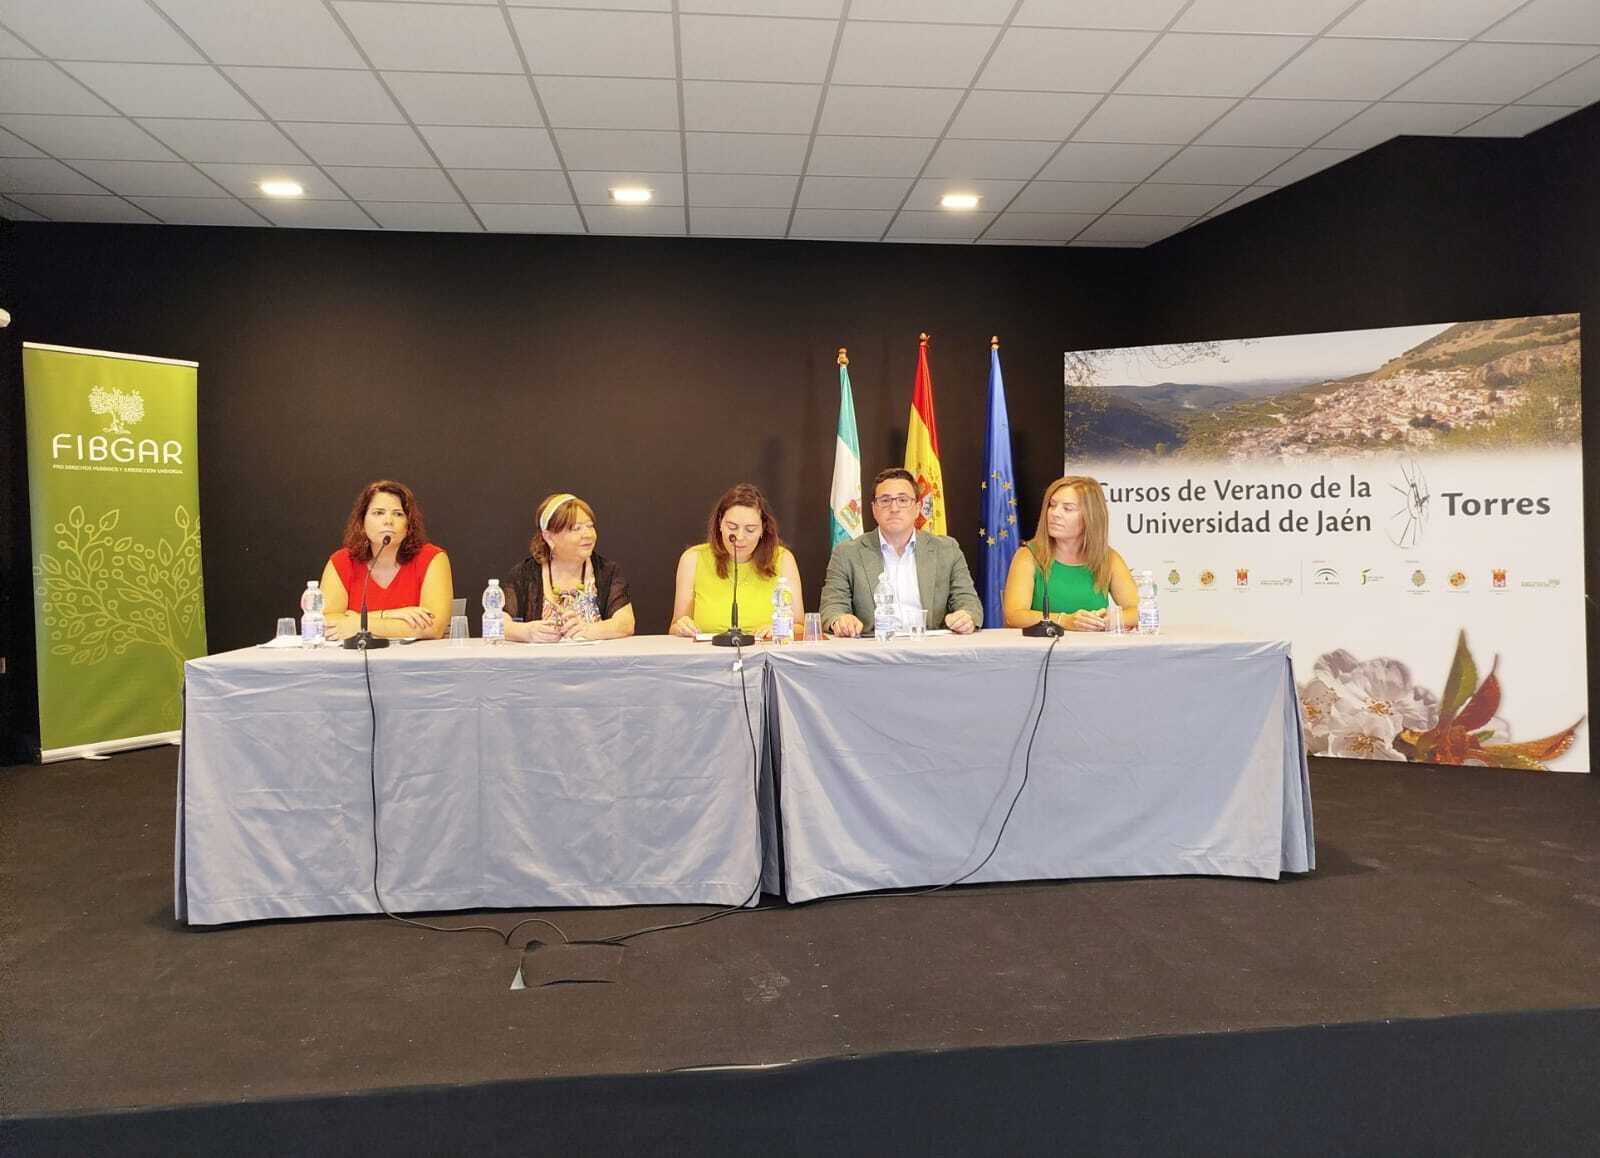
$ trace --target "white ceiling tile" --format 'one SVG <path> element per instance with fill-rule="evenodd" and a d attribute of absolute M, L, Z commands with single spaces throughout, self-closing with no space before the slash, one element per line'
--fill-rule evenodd
<path fill-rule="evenodd" d="M 920 172 L 935 142 L 930 138 L 889 138 L 842 136 L 817 136 L 807 171 L 812 174 L 842 176 L 881 177 L 914 177 Z"/>
<path fill-rule="evenodd" d="M 161 6 L 206 53 L 212 62 L 225 65 L 287 65 L 305 67 L 361 67 L 363 62 L 321 0 L 274 0 L 266 4 L 253 0 L 160 0 Z"/>
<path fill-rule="evenodd" d="M 538 79 L 539 92 L 551 126 L 564 128 L 676 130 L 679 126 L 676 82 L 662 79 L 570 77 L 552 76 Z"/>
<path fill-rule="evenodd" d="M 1324 138 L 1321 143 L 1330 147 L 1368 148 L 1382 143 L 1397 135 L 1449 135 L 1494 111 L 1494 105 L 1439 104 L 1391 101 L 1375 105 Z"/>
<path fill-rule="evenodd" d="M 1516 99 L 1544 85 L 1593 56 L 1596 50 L 1588 46 L 1558 45 L 1492 44 L 1476 43 L 1467 45 L 1393 94 L 1397 100 L 1502 102 Z"/>
<path fill-rule="evenodd" d="M 964 88 L 969 85 L 978 67 L 996 38 L 995 28 L 942 24 L 877 23 L 852 20 L 847 22 L 832 74 L 833 83 L 897 85 Z"/>
<path fill-rule="evenodd" d="M 414 3 L 369 3 L 364 0 L 337 0 L 333 5 L 375 67 L 382 70 L 493 72 L 522 72 L 522 64 L 500 8 Z"/>
<path fill-rule="evenodd" d="M 10 132 L 0 129 L 0 157 L 35 157 L 43 155 L 39 149 L 23 140 Z M 21 118 L 5 118 L 7 122 Z"/>
<path fill-rule="evenodd" d="M 787 228 L 789 212 L 788 208 L 753 208 L 719 207 L 715 208 L 691 208 L 690 213 L 690 233 L 697 236 L 757 237 L 784 237 Z"/>
<path fill-rule="evenodd" d="M 428 167 L 434 161 L 414 129 L 405 125 L 367 125 L 292 123 L 281 126 L 314 161 L 322 165 L 375 165 Z"/>
<path fill-rule="evenodd" d="M 202 163 L 197 166 L 234 195 L 254 201 L 265 199 L 259 188 L 260 183 L 267 180 L 289 179 L 301 184 L 308 200 L 342 200 L 345 196 L 329 177 L 314 167 L 288 164 L 256 164 Z"/>
<path fill-rule="evenodd" d="M 539 128 L 453 126 L 426 126 L 419 129 L 441 162 L 447 168 L 526 169 L 551 169 L 560 168 L 555 150 L 547 130 Z"/>
<path fill-rule="evenodd" d="M 0 20 L 50 58 L 77 60 L 110 60 L 156 62 L 201 62 L 202 57 L 143 0 L 9 0 L 0 7 Z"/>
<path fill-rule="evenodd" d="M 790 237 L 844 239 L 878 239 L 896 214 L 891 210 L 800 209 L 795 212 L 790 231 Z"/>
<path fill-rule="evenodd" d="M 1144 245 L 1160 240 L 1187 227 L 1194 219 L 1190 216 L 1158 216 L 1112 215 L 1108 214 L 1086 228 L 1079 238 L 1084 241 L 1096 241 L 1130 245 Z"/>
<path fill-rule="evenodd" d="M 1115 214 L 1146 214 L 1176 216 L 1196 216 L 1209 211 L 1239 190 L 1239 185 L 1203 184 L 1160 184 L 1148 182 L 1137 187 L 1115 205 Z"/>
<path fill-rule="evenodd" d="M 47 158 L 0 158 L 0 193 L 49 194 L 81 194 L 96 195 L 105 194 L 106 190 L 59 161 Z"/>
<path fill-rule="evenodd" d="M 913 21 L 999 25 L 1005 22 L 1013 6 L 1013 0 L 853 0 L 849 15 L 852 20 Z"/>
<path fill-rule="evenodd" d="M 372 229 L 378 228 L 357 204 L 349 201 L 311 200 L 262 200 L 249 201 L 252 206 L 277 225 L 302 228 Z"/>
<path fill-rule="evenodd" d="M 1119 86 L 1118 92 L 1196 96 L 1242 96 L 1250 92 L 1308 42 L 1302 37 L 1219 35 L 1189 35 L 1170 33 L 1162 37 Z"/>
<path fill-rule="evenodd" d="M 915 137 L 941 135 L 961 94 L 956 90 L 829 86 L 818 132 L 833 135 L 865 135 Z"/>
<path fill-rule="evenodd" d="M 1174 25 L 1175 30 L 1192 32 L 1265 33 L 1296 35 L 1314 35 L 1324 30 L 1332 20 L 1349 7 L 1350 0 L 1195 0 Z"/>
<path fill-rule="evenodd" d="M 1155 38 L 1147 32 L 1063 30 L 1014 27 L 1008 30 L 977 81 L 980 88 L 1092 92 L 1108 91 Z"/>
<path fill-rule="evenodd" d="M 798 202 L 799 207 L 810 209 L 894 210 L 902 204 L 912 182 L 909 177 L 898 178 L 837 177 L 812 175 L 805 178 Z"/>
<path fill-rule="evenodd" d="M 1575 69 L 1523 98 L 1524 103 L 1536 105 L 1559 105 L 1571 107 L 1583 107 L 1600 100 L 1600 58 Z"/>
<path fill-rule="evenodd" d="M 437 168 L 329 166 L 327 171 L 344 189 L 349 196 L 357 201 L 459 202 L 460 198 L 443 172 Z"/>
<path fill-rule="evenodd" d="M 126 115 L 140 117 L 189 116 L 202 109 L 208 117 L 243 119 L 258 118 L 260 114 L 217 70 L 207 65 L 183 65 L 74 62 L 62 66 Z"/>
<path fill-rule="evenodd" d="M 525 203 L 567 205 L 572 204 L 572 195 L 565 175 L 559 170 L 453 169 L 450 175 L 467 200 L 477 205 L 492 203 Z"/>
<path fill-rule="evenodd" d="M 1555 106 L 1512 105 L 1503 108 L 1460 130 L 1457 135 L 1485 137 L 1520 137 L 1541 128 L 1571 114 L 1573 110 L 1569 107 Z"/>
<path fill-rule="evenodd" d="M 672 0 L 511 0 L 513 6 L 520 7 L 577 9 L 599 9 L 625 11 L 668 12 L 672 11 Z M 481 3 L 485 0 L 450 0 L 461 3 Z"/>
<path fill-rule="evenodd" d="M 996 214 L 992 212 L 911 211 L 907 210 L 897 215 L 887 235 L 892 239 L 971 241 L 994 220 Z"/>
<path fill-rule="evenodd" d="M 1348 159 L 1361 151 L 1357 149 L 1327 148 L 1310 148 L 1298 154 L 1259 180 L 1260 184 L 1279 186 L 1291 184 L 1322 170 Z"/>
<path fill-rule="evenodd" d="M 906 211 L 924 211 L 950 214 L 956 217 L 970 217 L 976 215 L 992 215 L 1005 207 L 1022 189 L 1026 183 L 1019 180 L 967 179 L 926 177 L 915 183 L 906 204 Z M 980 198 L 978 210 L 972 212 L 943 210 L 940 205 L 941 197 L 951 193 L 975 194 Z"/>
<path fill-rule="evenodd" d="M 131 197 L 133 202 L 166 224 L 183 225 L 265 227 L 269 224 L 245 204 L 233 198 L 223 197 Z"/>
<path fill-rule="evenodd" d="M 289 163 L 306 161 L 305 155 L 275 126 L 262 121 L 241 121 L 152 118 L 140 120 L 140 124 L 186 159 L 199 162 L 270 163 Z"/>
<path fill-rule="evenodd" d="M 764 208 L 780 208 L 787 210 L 794 202 L 798 176 L 724 174 L 692 174 L 688 176 L 690 206 Z"/>
<path fill-rule="evenodd" d="M 691 132 L 686 133 L 688 164 L 690 171 L 708 172 L 785 173 L 797 174 L 802 171 L 809 137 L 802 135 Z"/>
<path fill-rule="evenodd" d="M 1060 141 L 1066 138 L 1099 99 L 1092 94 L 975 90 L 969 94 L 951 127 L 949 136 L 960 138 L 997 138 Z"/>
<path fill-rule="evenodd" d="M 927 175 L 937 177 L 1032 178 L 1055 151 L 1056 143 L 1047 141 L 971 140 L 947 139 L 940 144 L 933 154 L 926 168 Z"/>
<path fill-rule="evenodd" d="M 682 163 L 682 149 L 679 134 L 672 132 L 587 130 L 566 129 L 556 133 L 567 168 L 574 170 L 624 170 L 664 171 L 680 167 Z"/>
<path fill-rule="evenodd" d="M 48 60 L 0 60 L 0 112 L 77 115 L 84 114 L 111 114 L 117 112 Z"/>
<path fill-rule="evenodd" d="M 1377 100 L 1444 56 L 1455 46 L 1444 42 L 1389 40 L 1319 39 L 1252 95 L 1277 98 Z"/>
<path fill-rule="evenodd" d="M 1533 0 L 1529 4 L 1486 33 L 1482 39 L 1493 41 L 1527 41 L 1574 44 L 1600 44 L 1600 7 L 1591 0 Z"/>
<path fill-rule="evenodd" d="M 1303 146 L 1310 144 L 1367 107 L 1365 102 L 1256 100 L 1250 98 L 1225 115 L 1201 136 L 1197 143 L 1211 145 Z"/>
<path fill-rule="evenodd" d="M 997 238 L 994 234 L 994 228 L 991 226 L 990 232 L 975 240 L 974 244 L 981 246 L 1007 247 L 1058 248 L 1063 244 L 1058 241 L 1045 241 L 1026 239 Z"/>
<path fill-rule="evenodd" d="M 686 15 L 679 18 L 684 78 L 731 80 L 782 81 L 819 83 L 824 80 L 833 48 L 837 24 L 829 21 Z M 670 34 L 667 42 L 670 75 Z"/>
<path fill-rule="evenodd" d="M 74 161 L 74 167 L 94 181 L 119 195 L 219 197 L 225 192 L 216 183 L 192 165 L 182 162 L 100 160 Z"/>
<path fill-rule="evenodd" d="M 538 75 L 588 75 L 674 78 L 673 23 L 669 15 L 622 12 L 590 12 L 518 8 L 510 11 L 531 70 Z"/>
<path fill-rule="evenodd" d="M 1130 248 L 1130 243 L 1118 241 L 1084 240 L 1080 238 L 1067 243 L 1071 248 L 1114 248 L 1121 249 Z"/>
<path fill-rule="evenodd" d="M 466 204 L 386 202 L 363 203 L 363 207 L 384 229 L 404 231 L 447 231 L 482 232 L 483 228 Z"/>
<path fill-rule="evenodd" d="M 1073 238 L 1096 219 L 1097 214 L 1092 212 L 1020 212 L 1014 209 L 999 215 L 985 235 L 984 240 L 996 240 L 1068 241 Z"/>
<path fill-rule="evenodd" d="M 708 81 L 685 81 L 683 85 L 685 127 L 696 130 L 760 132 L 809 133 L 814 123 L 821 95 L 821 86 Z"/>
<path fill-rule="evenodd" d="M 66 221 L 112 223 L 156 224 L 155 219 L 137 207 L 118 197 L 107 195 L 39 195 L 19 194 L 12 196 L 12 200 L 52 221 Z"/>
<path fill-rule="evenodd" d="M 19 203 L 10 201 L 0 198 L 0 218 L 12 221 L 45 222 L 49 219 L 41 214 L 26 208 Z"/>
<path fill-rule="evenodd" d="M 1123 182 L 1035 180 L 1025 187 L 1012 203 L 1008 213 L 1078 214 L 1103 212 L 1134 187 L 1131 183 Z"/>
<path fill-rule="evenodd" d="M 1047 179 L 1084 181 L 1121 181 L 1136 182 L 1145 178 L 1179 150 L 1177 144 L 1135 144 L 1093 143 L 1073 141 L 1066 143 L 1040 176 Z"/>
<path fill-rule="evenodd" d="M 1183 150 L 1153 174 L 1150 180 L 1160 182 L 1245 185 L 1251 183 L 1294 156 L 1296 148 L 1213 146 L 1195 145 Z"/>
<path fill-rule="evenodd" d="M 1404 3 L 1396 3 L 1392 0 L 1366 0 L 1332 29 L 1333 35 L 1404 38 L 1471 39 L 1525 0 L 1408 0 Z"/>
<path fill-rule="evenodd" d="M 256 68 L 237 67 L 224 70 L 273 120 L 399 123 L 405 120 L 375 76 L 370 71 L 290 68 Z"/>
<path fill-rule="evenodd" d="M 1136 29 L 1163 30 L 1188 0 L 1025 0 L 1013 22 L 1013 26 L 1036 26 L 1096 29 Z"/>
<path fill-rule="evenodd" d="M 595 171 L 571 172 L 570 177 L 579 204 L 586 206 L 608 206 L 624 209 L 632 207 L 615 205 L 610 190 L 619 186 L 642 186 L 651 190 L 653 194 L 650 206 L 661 207 L 681 207 L 684 203 L 684 179 L 682 173 L 669 171 L 655 172 L 631 170 L 609 172 Z"/>
<path fill-rule="evenodd" d="M 603 235 L 682 235 L 686 233 L 683 208 L 663 206 L 594 206 L 585 210 L 591 233 Z"/>
<path fill-rule="evenodd" d="M 537 127 L 543 125 L 533 93 L 525 76 L 517 75 L 434 73 L 393 71 L 383 73 L 383 79 L 412 120 L 417 124 Z"/>
<path fill-rule="evenodd" d="M 752 15 L 836 19 L 842 11 L 843 0 L 681 0 L 679 7 L 681 12 L 729 15 Z M 598 6 L 630 7 L 634 5 L 612 5 L 606 0 L 586 0 Z M 670 0 L 663 0 L 663 8 L 670 8 Z M 553 5 L 562 0 L 542 0 Z M 860 7 L 861 0 L 857 0 L 855 7 Z"/>
<path fill-rule="evenodd" d="M 27 47 L 21 40 L 7 32 L 0 30 L 0 58 L 27 58 L 38 57 L 37 53 Z"/>
<path fill-rule="evenodd" d="M 1237 208 L 1249 202 L 1276 191 L 1276 187 L 1268 186 L 1252 186 L 1241 190 L 1213 209 L 1207 216 L 1213 218 Z"/>
<path fill-rule="evenodd" d="M 475 210 L 487 229 L 496 232 L 552 233 L 581 233 L 585 230 L 578 210 L 570 205 L 546 204 L 474 204 Z"/>
<path fill-rule="evenodd" d="M 30 115 L 0 115 L 0 124 L 53 156 L 63 159 L 177 160 L 176 156 L 132 121 L 121 117 L 65 117 Z"/>
<path fill-rule="evenodd" d="M 1076 132 L 1075 140 L 1094 142 L 1161 144 L 1187 143 L 1236 102 L 1229 98 L 1140 96 L 1118 94 L 1109 97 Z"/>

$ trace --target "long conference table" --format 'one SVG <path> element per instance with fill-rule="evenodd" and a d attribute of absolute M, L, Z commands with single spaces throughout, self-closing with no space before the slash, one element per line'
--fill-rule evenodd
<path fill-rule="evenodd" d="M 985 881 L 1203 873 L 1273 879 L 1315 867 L 1309 780 L 1287 643 L 1175 628 L 1155 637 L 1068 634 L 1055 645 L 1004 630 L 910 640 L 831 640 L 731 650 L 666 636 L 543 646 L 428 641 L 370 653 L 371 702 L 361 655 L 341 650 L 244 649 L 188 662 L 177 798 L 175 908 L 192 925 L 379 911 L 378 894 L 391 911 L 673 903 L 752 904 L 761 889 L 797 901 L 867 890 Z"/>

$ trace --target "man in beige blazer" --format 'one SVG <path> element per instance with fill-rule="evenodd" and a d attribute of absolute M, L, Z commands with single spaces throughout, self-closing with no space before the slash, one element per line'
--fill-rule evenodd
<path fill-rule="evenodd" d="M 904 468 L 889 468 L 877 475 L 871 506 L 877 529 L 836 547 L 830 559 L 820 601 L 821 625 L 836 636 L 855 637 L 874 630 L 874 591 L 881 575 L 887 571 L 897 590 L 902 608 L 911 615 L 926 612 L 930 629 L 947 628 L 957 634 L 969 634 L 981 626 L 983 610 L 965 558 L 955 538 L 916 530 L 917 500 L 915 478 Z"/>

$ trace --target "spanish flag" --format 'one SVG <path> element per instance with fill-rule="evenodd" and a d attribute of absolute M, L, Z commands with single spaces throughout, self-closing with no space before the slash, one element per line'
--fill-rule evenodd
<path fill-rule="evenodd" d="M 946 533 L 945 503 L 938 446 L 931 378 L 927 357 L 929 335 L 925 332 L 920 335 L 920 342 L 912 405 L 908 424 L 905 466 L 915 477 L 920 507 L 915 528 L 942 535 Z"/>

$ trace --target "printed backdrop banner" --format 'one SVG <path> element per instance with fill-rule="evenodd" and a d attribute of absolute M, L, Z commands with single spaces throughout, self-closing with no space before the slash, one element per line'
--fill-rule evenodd
<path fill-rule="evenodd" d="M 1291 639 L 1310 750 L 1324 755 L 1588 772 L 1579 316 L 1561 315 L 1068 353 L 1065 357 L 1065 470 L 1102 479 L 1111 508 L 1111 541 L 1133 567 L 1155 572 L 1163 621 L 1219 625 Z"/>
<path fill-rule="evenodd" d="M 23 363 L 26 404 L 41 745 L 46 760 L 167 740 L 179 727 L 183 661 L 206 653 L 201 569 L 196 442 L 196 363 L 24 343 Z"/>

